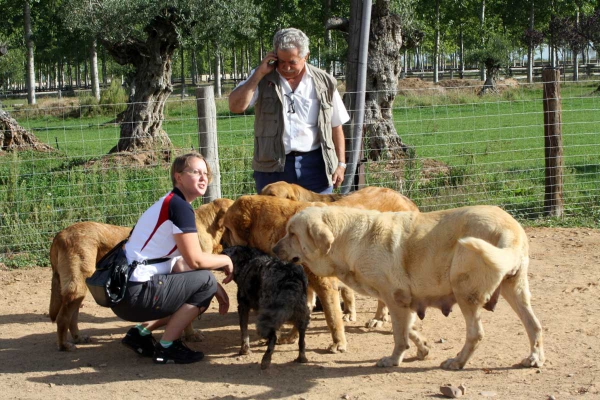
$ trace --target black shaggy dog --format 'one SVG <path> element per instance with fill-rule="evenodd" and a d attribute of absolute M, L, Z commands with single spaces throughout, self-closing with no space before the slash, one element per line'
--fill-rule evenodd
<path fill-rule="evenodd" d="M 276 258 L 272 257 L 257 249 L 243 246 L 233 246 L 226 249 L 222 252 L 231 258 L 234 266 L 234 280 L 238 286 L 237 299 L 242 341 L 240 354 L 250 354 L 249 344 L 248 325 L 249 311 L 253 309 L 258 311 L 256 326 L 259 334 L 262 338 L 266 339 L 268 348 L 261 361 L 261 370 L 270 367 L 272 354 L 277 340 L 277 333 L 284 323 L 289 322 L 295 326 L 299 333 L 299 357 L 294 361 L 302 363 L 307 362 L 305 354 L 305 334 L 310 318 L 310 314 L 307 304 L 306 292 L 308 283 L 302 267 L 296 264 L 284 262 Z"/>

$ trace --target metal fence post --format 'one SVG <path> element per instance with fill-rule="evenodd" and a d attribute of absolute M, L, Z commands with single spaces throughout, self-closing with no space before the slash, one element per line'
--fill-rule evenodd
<path fill-rule="evenodd" d="M 561 113 L 562 109 L 560 95 L 560 72 L 558 68 L 545 68 L 542 73 L 543 81 L 544 136 L 545 148 L 545 182 L 544 215 L 551 216 L 562 217 L 564 212 L 563 195 L 563 158 L 562 135 L 562 117 Z"/>
<path fill-rule="evenodd" d="M 211 85 L 198 87 L 195 92 L 197 109 L 198 123 L 198 147 L 199 151 L 205 158 L 210 166 L 212 173 L 212 180 L 203 198 L 204 204 L 222 197 L 221 188 L 217 133 L 216 107 L 213 87 Z"/>

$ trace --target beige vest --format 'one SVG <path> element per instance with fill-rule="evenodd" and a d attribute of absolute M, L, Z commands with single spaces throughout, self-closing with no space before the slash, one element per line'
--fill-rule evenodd
<path fill-rule="evenodd" d="M 254 155 L 252 166 L 254 170 L 264 172 L 283 172 L 285 163 L 285 150 L 283 142 L 284 122 L 284 113 L 279 74 L 275 70 L 260 81 L 258 87 L 259 95 L 255 104 L 254 143 Z M 331 124 L 331 118 L 333 103 L 333 97 L 336 87 L 336 79 L 325 72 L 307 63 L 306 66 L 311 72 L 320 107 L 317 123 L 317 133 L 323 154 L 329 184 L 332 185 L 331 177 L 337 166 L 338 162 L 332 137 Z"/>

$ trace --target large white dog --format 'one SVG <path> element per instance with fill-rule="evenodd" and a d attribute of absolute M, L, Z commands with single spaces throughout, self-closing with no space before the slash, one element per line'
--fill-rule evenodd
<path fill-rule="evenodd" d="M 379 360 L 377 365 L 383 367 L 399 365 L 408 346 L 409 333 L 416 315 L 423 319 L 427 307 L 439 307 L 446 316 L 457 302 L 466 320 L 467 329 L 465 345 L 457 356 L 442 362 L 442 369 L 462 369 L 484 336 L 480 315 L 483 308 L 493 310 L 501 293 L 523 322 L 530 340 L 531 354 L 521 362 L 526 367 L 540 367 L 544 361 L 541 326 L 530 305 L 530 293 L 527 277 L 528 261 L 528 240 L 520 224 L 501 208 L 490 206 L 475 206 L 429 213 L 409 212 L 382 212 L 331 206 L 326 208 L 310 207 L 293 216 L 287 224 L 287 233 L 272 250 L 283 260 L 304 263 L 318 276 L 336 276 L 356 291 L 381 299 L 388 305 L 393 325 L 395 345 L 392 355 Z"/>

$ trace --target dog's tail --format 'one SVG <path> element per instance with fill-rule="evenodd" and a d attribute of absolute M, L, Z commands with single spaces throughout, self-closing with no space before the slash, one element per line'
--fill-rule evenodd
<path fill-rule="evenodd" d="M 57 270 L 58 257 L 57 244 L 55 243 L 56 238 L 51 245 L 50 254 L 50 260 L 52 268 L 51 291 L 50 301 L 49 308 L 49 315 L 52 322 L 55 322 L 61 306 L 62 302 L 60 276 Z"/>
<path fill-rule="evenodd" d="M 49 315 L 52 322 L 55 322 L 60 309 L 62 303 L 61 294 L 60 278 L 58 272 L 53 269 L 52 273 L 51 288 L 51 292 L 49 310 Z"/>
<path fill-rule="evenodd" d="M 504 274 L 506 274 L 514 270 L 520 266 L 522 261 L 519 253 L 512 247 L 504 248 L 500 248 L 491 244 L 485 240 L 473 237 L 465 237 L 458 240 L 459 244 L 481 256 L 485 264 L 495 269 Z"/>

